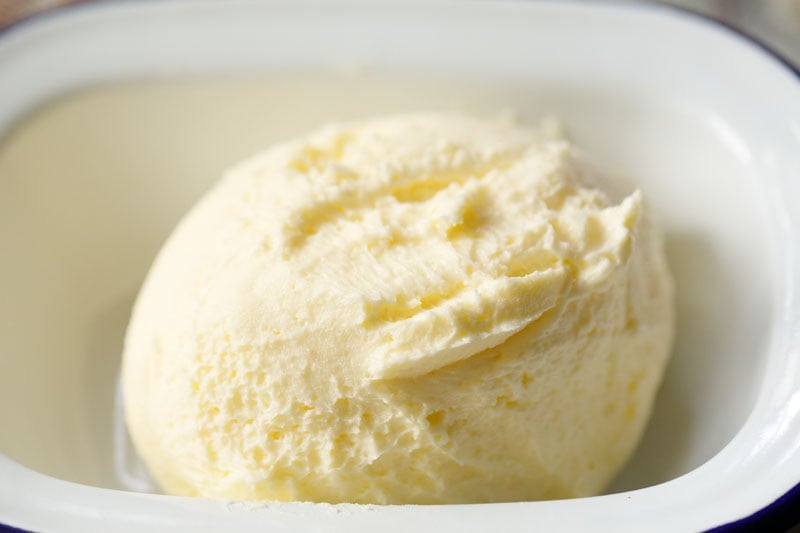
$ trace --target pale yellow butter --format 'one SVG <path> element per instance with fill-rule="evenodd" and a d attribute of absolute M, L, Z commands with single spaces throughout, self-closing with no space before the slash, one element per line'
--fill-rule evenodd
<path fill-rule="evenodd" d="M 168 493 L 229 498 L 379 503 L 438 503 L 525 500 L 598 494 L 631 454 L 644 427 L 669 352 L 673 331 L 672 285 L 658 232 L 653 228 L 637 191 L 617 203 L 591 184 L 568 142 L 504 122 L 432 114 L 397 117 L 325 128 L 305 139 L 275 146 L 234 168 L 186 217 L 161 251 L 139 296 L 126 340 L 123 371 L 126 417 L 133 440 L 154 478 Z"/>

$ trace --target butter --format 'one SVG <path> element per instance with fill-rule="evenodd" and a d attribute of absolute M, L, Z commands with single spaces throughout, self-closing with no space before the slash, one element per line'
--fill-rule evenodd
<path fill-rule="evenodd" d="M 303 139 L 277 145 L 233 168 L 182 221 L 157 257 L 136 304 L 125 343 L 123 378 L 127 424 L 136 447 L 156 480 L 167 493 L 225 498 L 373 503 L 443 503 L 509 501 L 584 496 L 599 493 L 632 453 L 646 423 L 669 352 L 674 328 L 672 286 L 660 239 L 638 191 L 616 202 L 596 186 L 567 140 L 502 121 L 484 121 L 464 116 L 430 114 L 393 117 L 324 128 Z"/>

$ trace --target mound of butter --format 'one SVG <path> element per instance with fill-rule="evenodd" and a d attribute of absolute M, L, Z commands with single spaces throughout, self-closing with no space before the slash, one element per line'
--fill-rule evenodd
<path fill-rule="evenodd" d="M 516 501 L 593 495 L 601 491 L 633 451 L 646 423 L 667 358 L 673 334 L 672 284 L 659 234 L 650 222 L 639 191 L 617 201 L 593 183 L 568 141 L 501 121 L 485 121 L 463 116 L 427 114 L 395 117 L 324 128 L 304 139 L 277 145 L 234 168 L 182 221 L 156 259 L 137 301 L 125 343 L 123 377 L 126 418 L 133 441 L 155 480 L 168 494 L 242 499 L 377 503 L 437 503 Z"/>

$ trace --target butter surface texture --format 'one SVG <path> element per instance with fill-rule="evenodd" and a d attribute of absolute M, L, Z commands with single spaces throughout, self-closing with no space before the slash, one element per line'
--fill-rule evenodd
<path fill-rule="evenodd" d="M 277 145 L 235 167 L 183 220 L 158 256 L 140 294 L 126 338 L 123 371 L 126 417 L 134 443 L 156 481 L 167 493 L 227 498 L 375 503 L 445 503 L 529 500 L 598 494 L 633 451 L 646 422 L 669 353 L 674 325 L 671 282 L 660 236 L 651 223 L 638 191 L 616 201 L 596 183 L 567 141 L 507 123 L 454 115 L 421 114 L 325 127 L 304 139 Z"/>

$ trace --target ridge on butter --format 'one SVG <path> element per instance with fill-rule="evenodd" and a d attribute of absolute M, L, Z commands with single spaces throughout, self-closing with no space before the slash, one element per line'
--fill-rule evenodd
<path fill-rule="evenodd" d="M 439 503 L 535 500 L 598 494 L 631 455 L 646 424 L 670 349 L 674 327 L 672 285 L 660 238 L 638 191 L 618 201 L 596 187 L 569 142 L 522 126 L 455 115 L 419 114 L 325 127 L 303 139 L 273 146 L 232 169 L 185 217 L 158 255 L 137 300 L 124 346 L 123 379 L 126 421 L 139 454 L 162 489 L 171 494 L 243 499 L 375 503 Z"/>

